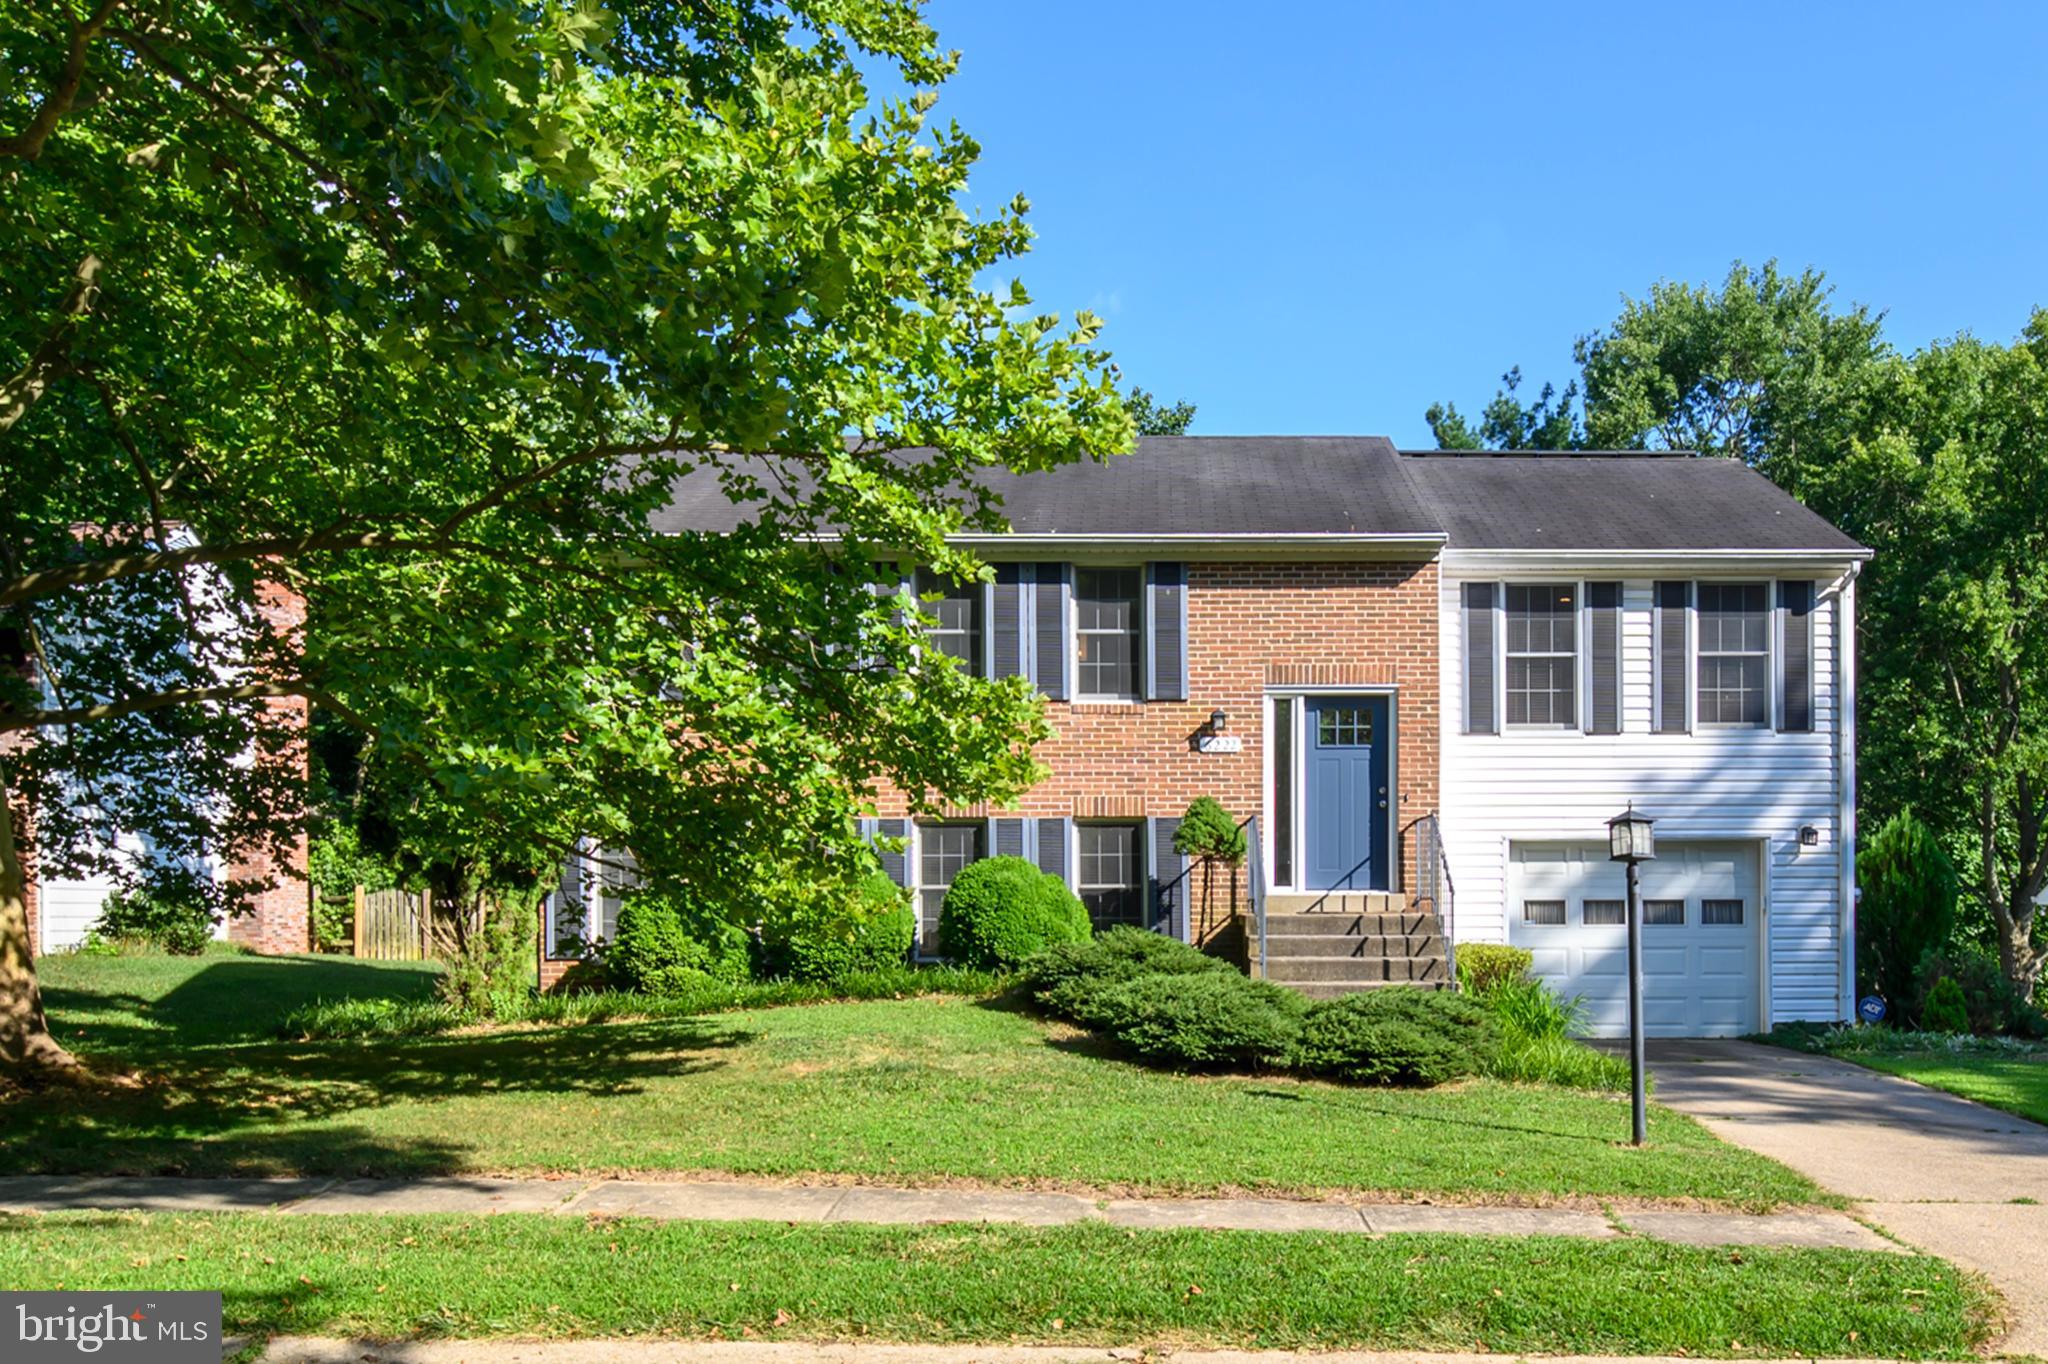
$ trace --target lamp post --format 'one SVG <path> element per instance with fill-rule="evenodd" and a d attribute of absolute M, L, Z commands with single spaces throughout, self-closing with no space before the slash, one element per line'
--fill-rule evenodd
<path fill-rule="evenodd" d="M 1646 1143 L 1645 1048 L 1642 1009 L 1642 913 L 1638 871 L 1638 863 L 1654 859 L 1653 818 L 1633 810 L 1632 801 L 1625 812 L 1609 820 L 1610 859 L 1626 864 L 1627 906 L 1628 991 L 1632 1082 L 1632 1144 L 1639 1147 Z"/>

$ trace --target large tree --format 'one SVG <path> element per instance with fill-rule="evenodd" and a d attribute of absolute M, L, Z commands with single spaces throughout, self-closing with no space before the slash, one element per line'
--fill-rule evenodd
<path fill-rule="evenodd" d="M 1986 913 L 2003 972 L 2023 997 L 2033 998 L 2048 957 L 2037 902 L 2048 887 L 2048 514 L 2048 313 L 2036 313 L 2025 334 L 2009 348 L 1962 337 L 1885 366 L 1883 408 L 1841 458 L 1805 469 L 1806 498 L 1877 551 L 1862 585 L 1860 752 L 1866 805 L 1881 813 L 1914 806 L 1967 853 L 1961 867 Z"/>
<path fill-rule="evenodd" d="M 1027 247 L 1023 201 L 984 219 L 959 206 L 976 143 L 927 117 L 952 64 L 910 0 L 462 0 L 1 3 L 0 11 L 0 599 L 11 666 L 0 680 L 0 1067 L 43 1071 L 70 1064 L 44 1028 L 27 938 L 19 844 L 29 827 L 44 875 L 81 871 L 115 827 L 141 836 L 161 858 L 225 861 L 288 840 L 301 821 L 300 751 L 274 705 L 304 697 L 364 730 L 377 763 L 409 771 L 464 814 L 455 836 L 493 864 L 544 868 L 579 834 L 630 842 L 650 875 L 713 885 L 740 859 L 785 861 L 833 877 L 859 861 L 855 817 L 884 780 L 933 802 L 1000 799 L 1030 780 L 1043 719 L 1021 682 L 979 682 L 916 654 L 907 603 L 870 587 L 898 555 L 978 573 L 943 537 L 1000 516 L 974 481 L 980 468 L 1038 469 L 1127 446 L 1131 425 L 1089 317 L 1030 316 L 1022 287 L 985 290 L 977 280 Z M 654 517 L 683 477 L 732 502 L 731 534 L 657 534 Z M 304 596 L 306 628 L 267 608 L 279 589 Z"/>

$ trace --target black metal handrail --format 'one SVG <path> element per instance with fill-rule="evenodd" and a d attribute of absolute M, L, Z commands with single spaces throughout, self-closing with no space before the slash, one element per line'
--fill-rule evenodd
<path fill-rule="evenodd" d="M 1417 876 L 1417 902 L 1427 901 L 1431 912 L 1437 916 L 1443 937 L 1446 965 L 1451 989 L 1459 988 L 1455 961 L 1454 902 L 1454 886 L 1443 844 L 1439 816 L 1433 812 L 1416 820 L 1418 861 Z"/>

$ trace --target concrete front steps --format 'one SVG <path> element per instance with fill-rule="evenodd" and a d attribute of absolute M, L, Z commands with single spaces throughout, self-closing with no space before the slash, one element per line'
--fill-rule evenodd
<path fill-rule="evenodd" d="M 1442 926 L 1436 914 L 1411 910 L 1406 894 L 1391 892 L 1332 892 L 1327 894 L 1277 893 L 1268 896 L 1266 918 L 1266 978 L 1315 998 L 1330 998 L 1392 983 L 1444 989 L 1450 983 Z M 1257 972 L 1257 925 L 1248 915 L 1245 927 L 1250 967 Z"/>

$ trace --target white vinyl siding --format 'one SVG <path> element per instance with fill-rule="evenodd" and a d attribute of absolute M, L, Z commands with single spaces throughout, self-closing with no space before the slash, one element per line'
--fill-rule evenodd
<path fill-rule="evenodd" d="M 1737 727 L 1707 727 L 1695 733 L 1653 733 L 1652 582 L 1648 576 L 1623 580 L 1619 650 L 1621 734 L 1506 728 L 1498 735 L 1467 735 L 1455 718 L 1443 725 L 1440 805 L 1448 866 L 1456 887 L 1454 932 L 1461 941 L 1506 942 L 1524 907 L 1510 901 L 1507 871 L 1510 841 L 1551 840 L 1577 843 L 1605 839 L 1605 821 L 1631 802 L 1657 818 L 1657 840 L 1754 840 L 1768 847 L 1758 895 L 1744 910 L 1764 934 L 1771 1020 L 1837 1020 L 1851 1015 L 1853 1000 L 1844 997 L 1840 807 L 1844 793 L 1838 759 L 1837 597 L 1827 590 L 1832 574 L 1814 574 L 1820 588 L 1813 619 L 1813 730 L 1796 734 Z M 1440 647 L 1441 714 L 1464 715 L 1462 593 L 1466 582 L 1503 579 L 1499 571 L 1461 573 L 1448 568 L 1441 578 Z M 1820 832 L 1819 846 L 1801 847 L 1798 830 L 1810 824 Z M 1712 581 L 1715 573 L 1657 575 Z M 1614 577 L 1589 571 L 1574 578 Z"/>

